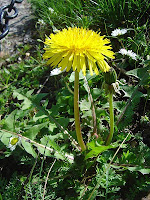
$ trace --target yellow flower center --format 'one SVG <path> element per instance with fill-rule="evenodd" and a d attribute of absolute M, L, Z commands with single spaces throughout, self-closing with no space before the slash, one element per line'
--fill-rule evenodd
<path fill-rule="evenodd" d="M 19 140 L 20 139 L 13 137 L 15 138 L 12 138 L 10 143 L 11 145 L 15 145 Z"/>

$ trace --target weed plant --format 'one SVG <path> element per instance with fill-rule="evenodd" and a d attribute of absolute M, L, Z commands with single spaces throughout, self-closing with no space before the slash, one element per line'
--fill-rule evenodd
<path fill-rule="evenodd" d="M 34 47 L 28 45 L 17 48 L 19 52 L 15 57 L 11 57 L 6 60 L 2 61 L 0 73 L 0 114 L 1 118 L 0 125 L 0 165 L 1 169 L 0 174 L 0 199 L 4 200 L 23 199 L 29 200 L 50 199 L 59 199 L 72 200 L 81 199 L 85 200 L 96 199 L 115 200 L 117 199 L 140 200 L 148 194 L 150 182 L 149 180 L 150 166 L 150 142 L 149 138 L 150 118 L 150 68 L 149 25 L 148 14 L 150 4 L 146 1 L 121 1 L 115 0 L 103 1 L 77 1 L 71 0 L 51 1 L 45 0 L 43 1 L 31 0 L 33 8 L 38 19 L 44 21 L 37 21 L 36 27 L 39 34 L 39 39 L 44 41 L 45 34 L 47 35 L 65 27 L 74 26 L 81 26 L 95 30 L 100 30 L 110 38 L 116 57 L 113 61 L 109 63 L 116 71 L 119 88 L 117 88 L 114 97 L 115 128 L 111 148 L 107 149 L 99 150 L 102 145 L 101 139 L 96 140 L 93 135 L 93 126 L 90 95 L 92 95 L 97 121 L 97 132 L 105 140 L 109 133 L 109 106 L 107 101 L 108 97 L 103 88 L 104 77 L 102 73 L 92 76 L 87 72 L 85 79 L 81 72 L 79 75 L 80 95 L 79 103 L 80 102 L 81 127 L 83 134 L 83 138 L 87 143 L 88 150 L 86 156 L 79 151 L 75 132 L 73 102 L 73 95 L 75 72 L 69 73 L 64 72 L 56 76 L 50 76 L 51 70 L 42 59 L 43 49 L 43 45 Z M 111 35 L 112 30 L 117 28 L 127 28 L 127 33 L 115 37 Z M 14 150 L 11 149 L 10 140 L 11 136 L 21 138 L 21 142 L 16 145 Z M 136 60 L 131 56 L 119 53 L 120 49 L 132 50 L 137 55 Z"/>
<path fill-rule="evenodd" d="M 55 27 L 59 30 L 67 26 L 72 26 L 87 27 L 91 28 L 96 31 L 100 29 L 102 32 L 111 31 L 111 30 L 119 27 L 130 28 L 136 28 L 141 26 L 147 23 L 149 14 L 150 6 L 149 2 L 140 0 L 135 0 L 137 1 L 130 0 L 126 2 L 125 0 L 120 1 L 118 0 L 113 0 L 104 1 L 106 0 L 99 1 L 101 0 L 95 1 L 91 0 L 87 1 L 77 0 L 78 1 L 70 0 L 50 1 L 46 0 L 42 1 L 30 0 L 31 4 L 32 4 L 35 11 L 36 15 L 40 20 L 42 19 L 44 23 L 50 27 L 54 28 Z"/>

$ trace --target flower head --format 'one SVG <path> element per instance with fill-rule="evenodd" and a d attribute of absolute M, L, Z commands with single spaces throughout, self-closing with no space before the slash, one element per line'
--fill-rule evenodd
<path fill-rule="evenodd" d="M 59 69 L 61 68 L 56 68 L 52 70 L 50 74 L 50 76 L 53 76 L 61 74 L 63 72 Z"/>
<path fill-rule="evenodd" d="M 79 73 L 81 69 L 85 77 L 86 73 L 86 67 L 90 67 L 89 68 L 91 75 L 93 75 L 93 69 L 96 74 L 100 74 L 99 73 L 97 66 L 99 66 L 102 71 L 105 72 L 109 71 L 110 68 L 106 61 L 107 57 L 112 58 L 114 58 L 114 54 L 111 50 L 111 46 L 109 45 L 110 41 L 97 33 L 91 30 L 87 30 L 83 28 L 79 28 L 75 27 L 73 28 L 69 27 L 68 29 L 64 29 L 55 34 L 50 34 L 50 37 L 46 38 L 45 43 L 46 47 L 44 48 L 46 52 L 42 55 L 44 59 L 49 59 L 47 63 L 54 67 L 58 66 L 61 70 L 62 72 L 65 68 L 67 72 L 72 68 L 74 72 L 76 69 Z"/>
<path fill-rule="evenodd" d="M 127 55 L 128 51 L 125 49 L 120 49 L 118 53 L 119 53 L 123 55 Z"/>
<path fill-rule="evenodd" d="M 121 35 L 125 35 L 123 34 L 127 33 L 127 29 L 114 29 L 116 30 L 112 31 L 111 35 L 115 37 Z"/>
<path fill-rule="evenodd" d="M 54 9 L 50 7 L 48 9 L 52 15 L 53 12 L 54 14 Z"/>
<path fill-rule="evenodd" d="M 134 60 L 137 60 L 137 54 L 132 51 L 133 50 L 120 49 L 118 53 L 123 54 L 121 55 L 126 55 L 130 57 Z"/>
<path fill-rule="evenodd" d="M 11 137 L 9 142 L 8 149 L 9 147 L 12 152 L 20 142 L 21 138 L 19 137 Z"/>
<path fill-rule="evenodd" d="M 128 50 L 128 51 L 127 55 L 133 59 L 133 60 L 137 60 L 137 54 L 132 51 L 133 50 Z"/>
<path fill-rule="evenodd" d="M 38 20 L 37 24 L 42 25 L 46 25 L 44 21 L 45 20 L 39 19 Z"/>

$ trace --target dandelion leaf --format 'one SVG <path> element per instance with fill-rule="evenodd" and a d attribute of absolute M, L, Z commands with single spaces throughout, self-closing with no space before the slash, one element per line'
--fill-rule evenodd
<path fill-rule="evenodd" d="M 35 158 L 37 157 L 37 154 L 34 149 L 31 143 L 30 143 L 24 139 L 21 140 L 22 145 L 26 152 L 30 154 Z"/>

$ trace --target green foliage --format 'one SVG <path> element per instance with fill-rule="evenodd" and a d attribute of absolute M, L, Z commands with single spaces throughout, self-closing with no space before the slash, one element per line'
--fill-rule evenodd
<path fill-rule="evenodd" d="M 123 115 L 124 113 L 124 116 L 121 121 L 119 125 L 119 127 L 125 128 L 123 127 L 125 127 L 133 121 L 133 116 L 135 113 L 135 111 L 140 101 L 141 97 L 145 96 L 139 91 L 138 90 L 138 86 L 142 86 L 147 84 L 148 83 L 149 75 L 148 71 L 148 67 L 144 67 L 146 68 L 137 68 L 133 70 L 128 71 L 127 74 L 135 77 L 140 80 L 139 84 L 136 87 L 132 86 L 129 87 L 126 85 L 120 87 L 124 93 L 125 95 L 123 96 L 129 98 L 128 103 L 125 105 Z"/>
<path fill-rule="evenodd" d="M 137 1 L 131 0 L 127 2 L 126 1 L 112 0 L 107 1 L 103 0 L 93 1 L 88 1 L 76 0 L 78 1 L 70 0 L 64 1 L 62 0 L 58 2 L 54 1 L 43 0 L 45 1 L 30 0 L 35 11 L 36 16 L 44 21 L 45 25 L 39 22 L 38 24 L 45 27 L 48 25 L 51 27 L 54 32 L 58 29 L 61 29 L 67 26 L 72 26 L 76 25 L 77 26 L 90 27 L 95 30 L 99 29 L 103 31 L 106 27 L 113 28 L 120 27 L 124 26 L 128 28 L 136 28 L 132 26 L 136 23 L 136 27 L 141 26 L 146 23 L 147 23 L 149 7 L 149 3 L 144 0 Z M 42 30 L 47 32 L 47 28 Z M 134 7 L 134 12 L 132 11 Z"/>
<path fill-rule="evenodd" d="M 146 177 L 140 176 L 137 175 L 137 178 L 135 182 L 134 183 L 132 188 L 128 188 L 128 192 L 125 194 L 124 194 L 126 198 L 130 198 L 132 200 L 140 198 L 144 195 L 148 193 L 147 192 L 149 189 L 150 182 L 149 181 L 149 176 L 144 176 Z M 132 182 L 131 183 L 132 185 Z"/>
<path fill-rule="evenodd" d="M 12 175 L 12 176 L 9 182 L 7 184 L 7 180 L 2 179 L 2 176 L 0 179 L 0 183 L 2 184 L 0 188 L 1 188 L 0 190 L 1 194 L 1 198 L 2 200 L 5 199 L 12 200 L 19 199 L 20 194 L 21 190 L 21 186 L 22 188 L 20 180 L 19 181 L 16 179 L 16 175 L 17 177 L 18 175 L 19 174 L 15 173 L 13 174 Z"/>
<path fill-rule="evenodd" d="M 88 150 L 91 150 L 86 154 L 85 159 L 96 157 L 103 152 L 109 149 L 115 148 L 119 145 L 117 144 L 107 145 L 107 146 L 99 144 L 98 141 L 95 141 L 93 140 L 89 143 L 87 143 Z"/>

